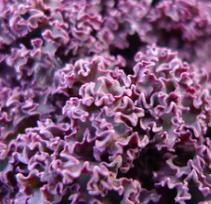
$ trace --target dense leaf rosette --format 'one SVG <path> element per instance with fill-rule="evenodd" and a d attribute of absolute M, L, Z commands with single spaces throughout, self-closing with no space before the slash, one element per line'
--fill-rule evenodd
<path fill-rule="evenodd" d="M 211 147 L 211 77 L 209 52 L 211 28 L 210 3 L 206 1 L 165 0 L 161 1 L 143 0 L 76 0 L 55 0 L 11 0 L 9 1 L 0 1 L 0 204 L 61 204 L 65 203 L 78 204 L 86 203 L 93 204 L 111 204 L 194 203 L 205 203 L 211 200 L 211 181 L 210 177 Z"/>

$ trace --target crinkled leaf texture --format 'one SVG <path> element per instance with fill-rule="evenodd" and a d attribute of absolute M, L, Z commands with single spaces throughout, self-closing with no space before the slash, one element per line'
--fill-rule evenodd
<path fill-rule="evenodd" d="M 0 5 L 0 204 L 160 204 L 187 204 L 199 203 L 203 204 L 211 202 L 211 90 L 211 63 L 209 54 L 211 29 L 211 3 L 207 0 L 177 0 L 173 1 L 165 0 L 156 1 L 150 0 L 57 0 L 13 0 L 7 1 L 1 0 Z"/>

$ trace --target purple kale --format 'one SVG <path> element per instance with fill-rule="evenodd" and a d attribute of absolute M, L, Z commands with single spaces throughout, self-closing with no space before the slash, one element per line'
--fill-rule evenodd
<path fill-rule="evenodd" d="M 176 203 L 181 204 L 198 203 L 205 204 L 211 202 L 211 151 L 211 74 L 209 53 L 211 28 L 211 5 L 209 1 L 162 0 L 158 1 L 148 0 L 106 0 L 61 0 L 57 1 L 31 0 L 1 0 L 0 5 L 0 204 L 58 204 L 62 203 L 83 204 L 139 204 Z"/>

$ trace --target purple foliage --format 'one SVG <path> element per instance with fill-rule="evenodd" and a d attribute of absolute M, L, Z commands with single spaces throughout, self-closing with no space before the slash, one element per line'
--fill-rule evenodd
<path fill-rule="evenodd" d="M 209 0 L 118 0 L 0 0 L 0 204 L 9 204 L 146 204 L 197 203 L 206 204 L 211 202 L 211 70 L 210 50 L 211 42 L 211 4 Z"/>

